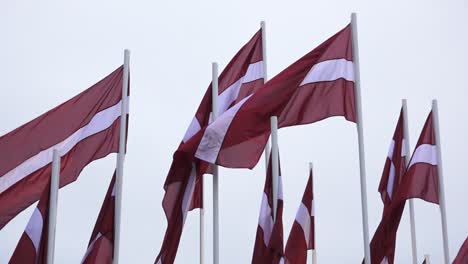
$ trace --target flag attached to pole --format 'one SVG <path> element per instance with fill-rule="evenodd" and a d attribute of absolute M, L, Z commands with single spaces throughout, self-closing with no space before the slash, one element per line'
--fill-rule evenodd
<path fill-rule="evenodd" d="M 262 199 L 260 212 L 252 261 L 252 264 L 262 264 L 267 263 L 276 264 L 283 263 L 283 225 L 282 221 L 283 205 L 283 200 L 281 170 L 279 170 L 278 185 L 278 192 L 276 215 L 276 219 L 274 219 L 273 208 L 272 170 L 272 155 L 270 155 L 267 174 Z"/>
<path fill-rule="evenodd" d="M 91 162 L 118 151 L 122 93 L 122 78 L 123 68 L 119 67 L 118 69 L 85 91 L 66 102 L 16 129 L 0 138 L 0 211 L 0 229 L 4 227 L 10 220 L 27 207 L 39 199 L 49 181 L 51 170 L 52 150 L 57 149 L 61 157 L 60 188 L 76 180 L 83 168 Z"/>
<path fill-rule="evenodd" d="M 279 128 L 311 123 L 333 116 L 344 116 L 348 121 L 356 122 L 356 118 L 354 86 L 354 67 L 352 59 L 352 49 L 351 26 L 349 25 L 342 30 L 284 70 L 261 88 L 253 95 L 242 100 L 223 114 L 204 131 L 200 131 L 201 143 L 186 149 L 187 152 L 192 152 L 195 147 L 195 157 L 208 162 L 231 168 L 253 168 L 257 163 L 265 147 L 270 131 L 269 117 L 278 116 Z"/>
<path fill-rule="evenodd" d="M 11 264 L 22 264 L 26 263 L 43 264 L 47 264 L 47 249 L 49 217 L 50 180 L 46 187 L 43 191 L 40 200 L 31 217 L 21 237 L 9 262 Z"/>
<path fill-rule="evenodd" d="M 467 237 L 460 249 L 456 257 L 453 262 L 453 264 L 468 264 L 468 237 Z"/>
<path fill-rule="evenodd" d="M 285 264 L 307 264 L 307 250 L 311 249 L 311 250 L 315 249 L 315 220 L 314 207 L 313 184 L 313 173 L 311 167 L 309 177 L 303 196 L 301 203 L 298 210 L 292 227 L 290 232 L 285 251 Z"/>
<path fill-rule="evenodd" d="M 155 263 L 173 263 L 175 258 L 182 231 L 186 216 L 189 210 L 203 207 L 203 191 L 202 178 L 204 173 L 211 173 L 209 163 L 195 159 L 181 151 L 187 145 L 197 145 L 200 139 L 194 136 L 203 131 L 210 122 L 212 97 L 210 84 L 194 117 L 187 130 L 182 141 L 174 155 L 172 164 L 164 185 L 165 193 L 163 201 L 163 206 L 168 223 L 164 240 L 158 256 Z M 262 49 L 262 34 L 259 30 L 241 49 L 233 58 L 220 75 L 218 79 L 218 114 L 222 114 L 253 93 L 264 84 L 264 69 Z"/>
<path fill-rule="evenodd" d="M 111 264 L 113 259 L 114 237 L 114 227 L 115 195 L 115 171 L 109 186 L 101 208 L 92 233 L 87 250 L 83 258 L 82 263 L 87 264 Z"/>

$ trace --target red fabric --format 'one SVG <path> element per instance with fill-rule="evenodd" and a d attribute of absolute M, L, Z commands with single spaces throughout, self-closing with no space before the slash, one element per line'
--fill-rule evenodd
<path fill-rule="evenodd" d="M 282 220 L 283 208 L 283 201 L 280 190 L 282 189 L 281 176 L 278 181 L 278 196 L 277 203 L 276 218 L 271 227 L 271 230 L 263 230 L 262 225 L 266 227 L 268 220 L 273 221 L 273 204 L 272 181 L 271 153 L 270 155 L 264 188 L 264 192 L 262 195 L 262 209 L 265 205 L 264 202 L 267 202 L 268 206 L 271 210 L 269 215 L 265 215 L 263 210 L 260 212 L 259 223 L 257 230 L 252 260 L 252 264 L 279 264 L 283 256 L 283 224 Z M 265 243 L 265 232 L 271 232 L 270 238 L 267 245 Z M 281 171 L 280 169 L 279 175 L 281 175 Z M 266 201 L 263 198 L 267 197 Z"/>
<path fill-rule="evenodd" d="M 116 177 L 116 173 L 115 171 L 109 186 L 104 200 L 97 219 L 89 242 L 87 251 L 82 263 L 89 264 L 97 263 L 102 264 L 107 263 L 111 264 L 113 257 L 114 233 L 114 221 L 115 201 L 115 197 L 113 194 Z"/>
<path fill-rule="evenodd" d="M 26 228 L 30 230 L 34 228 L 34 232 L 40 234 L 37 251 L 31 238 L 27 232 L 25 231 L 22 235 L 9 262 L 11 264 L 24 264 L 28 263 L 43 264 L 47 263 L 47 249 L 49 217 L 49 208 L 50 186 L 50 179 L 46 187 L 43 191 L 41 197 L 34 213 L 38 212 L 42 218 L 42 225 L 38 225 L 39 219 L 31 217 Z M 38 230 L 36 229 L 41 228 Z"/>
<path fill-rule="evenodd" d="M 460 249 L 456 257 L 453 262 L 453 264 L 468 264 L 468 237 L 467 237 Z"/>
<path fill-rule="evenodd" d="M 352 61 L 352 49 L 351 26 L 348 26 L 330 38 L 315 49 L 291 65 L 269 81 L 243 104 L 233 118 L 223 139 L 221 148 L 217 157 L 216 164 L 231 168 L 253 168 L 257 163 L 263 151 L 270 132 L 270 117 L 276 115 L 278 119 L 280 128 L 311 123 L 333 116 L 344 116 L 348 121 L 356 122 L 354 92 L 354 83 L 340 78 L 333 81 L 324 81 L 301 85 L 306 76 L 313 66 L 321 62 L 338 59 L 343 59 L 347 61 Z M 217 134 L 215 126 L 208 126 L 207 131 L 211 128 L 215 131 L 213 137 Z M 188 152 L 194 151 L 191 148 Z"/>
<path fill-rule="evenodd" d="M 301 225 L 297 220 L 301 211 L 299 208 L 298 212 L 298 216 L 296 216 L 296 221 L 293 223 L 286 246 L 285 253 L 285 264 L 307 264 L 307 249 L 315 249 L 315 242 L 314 238 L 315 228 L 315 217 L 313 214 L 313 177 L 311 169 L 309 177 L 303 196 L 302 201 L 302 205 L 309 211 L 307 212 L 310 216 L 310 223 L 309 230 L 308 234 L 304 233 L 306 232 Z"/>
<path fill-rule="evenodd" d="M 165 193 L 163 201 L 163 206 L 166 216 L 168 224 L 163 242 L 158 256 L 155 262 L 161 261 L 164 264 L 174 262 L 178 247 L 185 219 L 184 215 L 189 210 L 203 207 L 203 187 L 202 183 L 203 175 L 212 172 L 209 163 L 196 159 L 180 150 L 189 144 L 197 145 L 200 138 L 197 134 L 186 141 L 180 144 L 178 150 L 174 153 L 172 165 L 169 171 L 164 185 Z M 262 47 L 261 31 L 258 31 L 241 49 L 233 58 L 220 75 L 218 79 L 218 93 L 222 94 L 225 90 L 244 76 L 247 70 L 249 65 L 263 60 Z M 195 115 L 195 117 L 201 128 L 201 132 L 209 123 L 209 117 L 212 109 L 211 104 L 211 84 L 205 94 Z M 242 84 L 238 94 L 233 103 L 234 104 L 245 97 L 253 93 L 264 84 L 262 79 Z M 195 183 L 193 189 L 189 189 L 192 169 L 193 168 L 195 172 Z M 189 208 L 183 209 L 184 195 L 190 198 Z"/>
<path fill-rule="evenodd" d="M 26 160 L 66 139 L 79 129 L 87 125 L 96 114 L 118 103 L 121 99 L 123 66 L 118 69 L 85 91 L 66 102 L 24 125 L 1 137 L 0 138 L 0 178 Z M 61 159 L 61 171 L 60 188 L 76 180 L 84 167 L 91 162 L 104 157 L 111 153 L 118 151 L 120 118 L 117 118 L 110 127 L 98 133 L 85 138 L 77 144 L 65 155 Z M 33 172 L 0 194 L 0 229 L 4 227 L 11 219 L 34 202 L 38 200 L 47 183 L 51 173 L 51 162 L 45 166 Z M 16 149 L 12 153 L 11 149 Z"/>

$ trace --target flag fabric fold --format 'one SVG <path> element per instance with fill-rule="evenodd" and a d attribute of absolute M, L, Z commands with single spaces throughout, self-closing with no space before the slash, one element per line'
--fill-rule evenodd
<path fill-rule="evenodd" d="M 460 249 L 456 257 L 453 262 L 453 264 L 468 264 L 468 237 L 467 237 Z"/>
<path fill-rule="evenodd" d="M 186 149 L 189 153 L 195 150 L 195 156 L 200 159 L 212 163 L 231 168 L 253 168 L 257 163 L 265 147 L 270 131 L 270 125 L 269 121 L 271 116 L 278 116 L 279 128 L 312 123 L 333 116 L 342 116 L 349 121 L 356 122 L 354 84 L 354 65 L 352 59 L 352 48 L 351 25 L 349 25 L 277 75 L 250 97 L 246 97 L 219 117 L 203 131 L 199 132 L 200 143 Z"/>
<path fill-rule="evenodd" d="M 0 229 L 4 227 L 11 219 L 38 199 L 48 183 L 51 173 L 52 150 L 57 149 L 61 157 L 60 188 L 75 181 L 85 166 L 93 161 L 104 157 L 111 153 L 118 152 L 122 94 L 122 83 L 123 67 L 120 67 L 109 75 L 88 89 L 73 98 L 33 120 L 0 137 L 0 199 Z"/>
<path fill-rule="evenodd" d="M 262 199 L 254 249 L 252 260 L 252 264 L 275 264 L 284 263 L 283 254 L 283 225 L 282 221 L 283 207 L 283 199 L 281 170 L 279 170 L 278 185 L 278 192 L 276 214 L 276 219 L 274 219 L 273 208 L 272 171 L 271 158 L 272 160 L 271 153 L 270 155 Z"/>
<path fill-rule="evenodd" d="M 315 220 L 314 207 L 313 184 L 313 172 L 310 170 L 309 178 L 304 192 L 302 200 L 296 215 L 295 220 L 291 229 L 285 250 L 285 264 L 307 264 L 307 250 L 311 249 L 315 249 L 315 241 L 314 237 L 315 233 Z"/>
<path fill-rule="evenodd" d="M 87 250 L 81 263 L 88 264 L 111 264 L 113 259 L 114 245 L 114 221 L 115 213 L 114 215 L 115 207 L 115 186 L 116 174 L 115 171 L 113 176 L 102 205 L 97 219 L 89 242 Z"/>
<path fill-rule="evenodd" d="M 203 175 L 211 172 L 209 163 L 194 158 L 181 150 L 188 145 L 197 145 L 200 138 L 198 134 L 203 131 L 211 121 L 212 101 L 211 84 L 207 90 L 194 117 L 187 130 L 182 141 L 174 155 L 172 163 L 164 185 L 165 193 L 163 205 L 168 224 L 163 242 L 156 263 L 174 263 L 176 254 L 186 216 L 189 210 L 203 207 Z M 264 64 L 262 50 L 262 34 L 259 30 L 240 50 L 229 63 L 220 75 L 218 79 L 218 115 L 224 113 L 253 93 L 264 84 Z"/>
<path fill-rule="evenodd" d="M 42 193 L 40 200 L 31 217 L 21 237 L 9 262 L 11 264 L 24 264 L 26 263 L 43 264 L 47 263 L 47 249 L 49 217 L 50 183 L 50 179 Z"/>

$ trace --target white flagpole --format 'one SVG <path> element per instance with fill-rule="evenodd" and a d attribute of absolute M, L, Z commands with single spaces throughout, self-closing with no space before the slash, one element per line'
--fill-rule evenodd
<path fill-rule="evenodd" d="M 127 125 L 127 120 L 128 92 L 129 70 L 130 52 L 127 48 L 124 52 L 124 62 L 122 84 L 122 92 L 121 111 L 120 122 L 119 145 L 119 151 L 117 155 L 116 181 L 115 184 L 115 200 L 114 231 L 115 235 L 114 240 L 114 247 L 113 264 L 119 264 L 120 240 L 121 211 L 122 197 L 123 169 L 125 154 L 126 131 Z"/>
<path fill-rule="evenodd" d="M 270 118 L 271 130 L 271 141 L 272 147 L 271 145 L 272 165 L 272 186 L 273 208 L 273 221 L 276 221 L 277 202 L 278 196 L 278 188 L 279 166 L 279 162 L 278 139 L 278 121 L 277 116 L 273 116 Z"/>
<path fill-rule="evenodd" d="M 425 264 L 430 264 L 430 255 L 429 254 L 425 254 Z"/>
<path fill-rule="evenodd" d="M 57 150 L 55 148 L 53 151 L 52 165 L 52 169 L 50 185 L 49 210 L 48 236 L 47 251 L 47 264 L 53 264 L 54 262 L 55 243 L 56 223 L 57 215 L 58 193 L 59 188 L 60 168 L 60 156 Z"/>
<path fill-rule="evenodd" d="M 266 38 L 266 25 L 265 21 L 261 21 L 261 25 L 262 45 L 263 64 L 264 76 L 264 83 L 266 83 L 268 79 L 267 71 L 267 67 Z M 268 170 L 268 165 L 270 153 L 269 154 L 270 148 L 270 144 L 269 139 L 266 144 L 264 152 L 265 156 L 265 168 L 267 172 Z"/>
<path fill-rule="evenodd" d="M 438 107 L 437 100 L 434 99 L 432 102 L 432 110 L 434 126 L 434 130 L 436 142 L 437 156 L 438 161 L 437 165 L 439 185 L 439 197 L 441 217 L 443 238 L 444 250 L 444 256 L 445 264 L 450 264 L 449 250 L 448 239 L 447 220 L 446 213 L 445 196 L 443 176 L 442 156 L 441 149 L 440 133 L 439 120 Z"/>
<path fill-rule="evenodd" d="M 367 200 L 366 177 L 365 162 L 364 143 L 361 100 L 360 79 L 359 53 L 358 42 L 357 19 L 356 13 L 352 13 L 351 17 L 352 31 L 353 60 L 355 67 L 354 66 L 355 76 L 355 90 L 357 122 L 357 126 L 359 149 L 360 173 L 361 194 L 362 212 L 363 238 L 364 244 L 365 260 L 365 264 L 371 264 L 370 255 L 369 230 L 368 229 L 368 215 Z"/>
<path fill-rule="evenodd" d="M 313 239 L 314 243 L 314 249 L 310 250 L 312 251 L 312 264 L 317 264 L 317 260 L 316 241 L 316 230 L 318 229 L 314 229 Z M 309 162 L 309 169 L 312 176 L 311 182 L 312 188 L 312 193 L 314 193 L 313 186 L 313 163 L 311 162 Z M 314 217 L 315 219 L 315 196 L 313 200 L 312 199 L 311 213 Z M 315 221 L 314 224 L 315 226 Z"/>
<path fill-rule="evenodd" d="M 409 145 L 410 147 L 409 131 L 408 124 L 407 103 L 407 99 L 402 99 L 403 118 L 404 140 L 404 145 L 403 145 L 405 153 L 405 166 L 407 167 L 410 161 L 411 155 Z M 413 199 L 409 199 L 410 221 L 411 232 L 412 250 L 412 254 L 413 264 L 417 264 L 418 262 L 417 250 L 416 229 L 415 220 L 414 203 Z"/>
<path fill-rule="evenodd" d="M 203 187 L 203 190 L 201 194 L 202 203 L 203 205 L 199 212 L 199 233 L 200 231 L 199 237 L 200 235 L 199 240 L 200 245 L 199 248 L 200 252 L 199 253 L 199 260 L 200 264 L 204 264 L 204 250 L 205 246 L 204 239 L 204 224 L 205 226 L 204 215 L 204 178 L 202 175 L 201 180 L 202 181 L 201 183 Z"/>
<path fill-rule="evenodd" d="M 218 167 L 217 165 L 213 165 L 213 264 L 219 264 L 219 196 Z M 218 65 L 215 61 L 212 64 L 212 121 L 216 120 L 218 113 L 217 103 L 218 95 Z"/>

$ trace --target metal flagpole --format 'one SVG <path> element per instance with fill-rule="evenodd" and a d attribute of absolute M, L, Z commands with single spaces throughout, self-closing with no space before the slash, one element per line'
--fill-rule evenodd
<path fill-rule="evenodd" d="M 448 239 L 447 220 L 446 213 L 445 196 L 443 176 L 442 155 L 441 150 L 440 131 L 439 122 L 438 107 L 437 100 L 434 99 L 432 102 L 432 110 L 434 126 L 434 130 L 436 142 L 437 156 L 437 165 L 439 185 L 439 197 L 441 217 L 443 237 L 444 249 L 444 256 L 445 264 L 450 264 L 449 252 Z"/>
<path fill-rule="evenodd" d="M 425 264 L 430 264 L 430 255 L 429 254 L 425 254 Z"/>
<path fill-rule="evenodd" d="M 278 188 L 279 166 L 279 162 L 278 139 L 278 121 L 277 116 L 273 116 L 270 118 L 271 130 L 271 141 L 272 147 L 271 145 L 272 165 L 272 185 L 273 207 L 273 221 L 276 221 L 277 202 L 278 196 Z"/>
<path fill-rule="evenodd" d="M 219 197 L 218 166 L 213 163 L 213 264 L 219 264 Z M 217 103 L 218 95 L 218 65 L 215 61 L 212 64 L 212 121 L 216 120 L 218 113 Z"/>
<path fill-rule="evenodd" d="M 358 42 L 357 19 L 356 13 L 352 13 L 351 17 L 352 31 L 352 39 L 353 57 L 355 76 L 355 90 L 357 122 L 357 126 L 359 149 L 360 173 L 361 194 L 362 212 L 363 235 L 365 258 L 365 264 L 371 264 L 370 255 L 370 245 L 369 240 L 368 219 L 367 197 L 366 180 L 365 161 L 364 146 L 363 127 L 362 118 L 362 109 L 361 100 L 360 79 L 359 55 Z"/>
<path fill-rule="evenodd" d="M 411 157 L 409 145 L 410 147 L 409 131 L 408 124 L 407 100 L 402 98 L 403 119 L 404 139 L 403 150 L 405 154 L 405 166 L 408 167 Z M 410 220 L 411 232 L 412 250 L 412 254 L 413 264 L 417 264 L 418 262 L 417 250 L 416 229 L 415 222 L 414 203 L 413 199 L 409 199 Z"/>
<path fill-rule="evenodd" d="M 119 264 L 120 239 L 121 212 L 122 196 L 123 172 L 123 168 L 125 156 L 125 148 L 126 136 L 127 120 L 128 92 L 129 70 L 130 52 L 127 48 L 124 52 L 124 64 L 123 68 L 122 89 L 121 111 L 120 122 L 119 149 L 117 156 L 116 183 L 115 181 L 115 204 L 114 229 L 115 228 L 113 264 Z"/>
<path fill-rule="evenodd" d="M 316 241 L 316 230 L 318 230 L 314 228 L 313 238 L 314 244 L 314 249 L 312 249 L 312 264 L 317 264 L 317 260 Z M 312 201 L 311 212 L 310 212 L 315 218 L 315 197 Z M 313 163 L 311 162 L 309 162 L 309 168 L 311 175 L 313 175 Z M 313 176 L 312 176 L 311 181 L 312 193 L 314 193 L 313 188 Z M 313 224 L 315 225 L 315 221 Z"/>
<path fill-rule="evenodd" d="M 265 21 L 261 21 L 261 29 L 262 43 L 262 47 L 263 63 L 264 83 L 266 83 L 268 79 L 267 70 L 267 62 L 266 43 L 266 25 Z M 264 152 L 265 156 L 265 168 L 267 172 L 268 170 L 268 165 L 270 153 L 270 144 L 269 139 L 266 144 Z"/>
<path fill-rule="evenodd" d="M 47 250 L 47 264 L 53 264 L 54 262 L 55 243 L 56 223 L 57 214 L 58 194 L 59 187 L 60 169 L 60 156 L 57 150 L 55 148 L 53 151 L 52 166 L 51 178 L 50 183 L 49 211 L 48 235 Z"/>
<path fill-rule="evenodd" d="M 204 226 L 205 224 L 204 217 L 204 177 L 202 174 L 200 181 L 201 179 L 201 182 L 203 190 L 201 194 L 202 203 L 203 205 L 199 212 L 199 233 L 200 231 L 199 237 L 200 235 L 199 240 L 200 245 L 199 248 L 200 252 L 199 253 L 199 260 L 200 264 L 204 264 L 204 250 L 205 246 L 204 239 Z"/>

